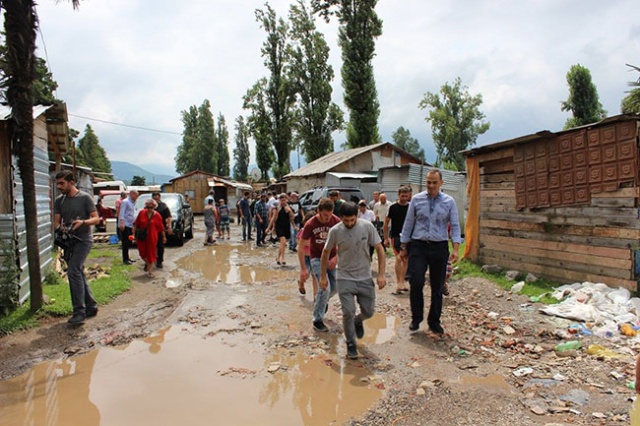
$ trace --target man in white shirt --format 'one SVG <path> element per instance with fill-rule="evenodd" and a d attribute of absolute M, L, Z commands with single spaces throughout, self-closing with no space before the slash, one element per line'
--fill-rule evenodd
<path fill-rule="evenodd" d="M 387 201 L 387 196 L 382 192 L 379 196 L 379 201 L 374 205 L 373 212 L 375 216 L 375 221 L 374 223 L 380 237 L 383 242 L 383 246 L 386 251 L 386 246 L 384 243 L 383 225 L 387 216 L 391 203 Z"/>

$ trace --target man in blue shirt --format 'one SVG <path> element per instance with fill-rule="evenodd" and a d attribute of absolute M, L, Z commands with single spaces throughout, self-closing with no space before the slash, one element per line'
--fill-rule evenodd
<path fill-rule="evenodd" d="M 445 280 L 448 260 L 454 263 L 458 261 L 458 248 L 461 241 L 461 234 L 457 208 L 454 198 L 440 191 L 443 182 L 441 171 L 433 169 L 427 173 L 426 184 L 427 190 L 420 193 L 412 198 L 402 230 L 400 241 L 400 256 L 409 261 L 410 281 L 410 301 L 412 314 L 411 331 L 416 331 L 424 318 L 424 302 L 423 289 L 425 282 L 425 274 L 428 266 L 429 271 L 431 291 L 430 307 L 427 320 L 430 331 L 440 335 L 445 333 L 440 322 L 443 300 L 443 288 Z M 454 250 L 450 256 L 448 243 L 449 237 L 449 226 Z M 410 243 L 408 251 L 406 247 Z"/>
<path fill-rule="evenodd" d="M 121 242 L 123 263 L 129 265 L 133 264 L 129 256 L 129 248 L 132 246 L 129 237 L 132 233 L 133 224 L 135 220 L 134 213 L 134 204 L 138 197 L 138 190 L 131 190 L 127 199 L 124 200 L 121 204 L 119 218 L 119 228 L 121 232 Z"/>

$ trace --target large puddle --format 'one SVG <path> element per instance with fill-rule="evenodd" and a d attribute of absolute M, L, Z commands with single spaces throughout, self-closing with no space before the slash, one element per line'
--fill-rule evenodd
<path fill-rule="evenodd" d="M 220 244 L 208 247 L 180 259 L 176 263 L 179 268 L 199 273 L 207 280 L 225 283 L 249 283 L 264 282 L 297 276 L 296 271 L 297 261 L 291 265 L 284 267 L 275 266 L 275 258 L 276 252 L 267 248 L 252 248 Z M 249 264 L 244 259 L 255 259 L 256 252 L 261 255 L 263 263 L 273 263 L 274 267 L 270 268 L 260 264 Z"/>
<path fill-rule="evenodd" d="M 0 383 L 0 425 L 178 425 L 317 425 L 342 424 L 351 417 L 362 413 L 382 395 L 375 382 L 370 380 L 371 372 L 362 368 L 361 363 L 347 360 L 335 353 L 311 358 L 301 349 L 281 351 L 266 357 L 259 345 L 252 345 L 247 334 L 230 331 L 201 336 L 184 330 L 183 326 L 174 326 L 120 348 L 103 348 L 81 356 L 40 364 L 19 377 Z"/>

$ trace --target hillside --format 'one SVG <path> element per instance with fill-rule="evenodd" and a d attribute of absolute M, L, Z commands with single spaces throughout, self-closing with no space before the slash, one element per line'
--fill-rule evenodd
<path fill-rule="evenodd" d="M 134 176 L 144 176 L 148 185 L 165 183 L 176 176 L 161 174 L 156 174 L 148 171 L 128 162 L 118 161 L 111 161 L 111 165 L 115 180 L 121 180 L 129 183 Z"/>

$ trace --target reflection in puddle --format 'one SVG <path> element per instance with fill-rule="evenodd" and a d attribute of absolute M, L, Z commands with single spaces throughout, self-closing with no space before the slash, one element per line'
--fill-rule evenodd
<path fill-rule="evenodd" d="M 383 344 L 391 340 L 396 334 L 396 330 L 400 325 L 400 319 L 394 316 L 389 316 L 379 313 L 375 313 L 372 317 L 364 322 L 365 334 L 362 340 L 365 343 Z"/>
<path fill-rule="evenodd" d="M 632 407 L 629 414 L 630 414 L 630 425 L 633 426 L 640 426 L 640 398 L 635 397 L 637 398 L 636 399 L 632 405 Z"/>
<path fill-rule="evenodd" d="M 34 424 L 39 425 L 169 425 L 178 424 L 201 425 L 221 424 L 236 425 L 289 425 L 298 424 L 313 425 L 342 424 L 351 417 L 362 413 L 381 396 L 381 391 L 364 379 L 371 374 L 357 363 L 347 361 L 333 353 L 330 359 L 310 358 L 299 350 L 266 360 L 263 353 L 243 333 L 221 333 L 205 338 L 194 333 L 185 333 L 175 327 L 164 329 L 149 337 L 119 348 L 103 348 L 81 356 L 40 364 L 19 377 L 0 383 L 0 419 L 8 425 Z M 276 360 L 284 367 L 272 374 L 266 370 Z"/>
<path fill-rule="evenodd" d="M 250 283 L 261 282 L 292 277 L 295 273 L 294 269 L 269 269 L 260 265 L 250 264 L 244 265 L 242 261 L 242 255 L 249 256 L 250 248 L 241 246 L 215 245 L 196 252 L 177 261 L 178 268 L 200 273 L 207 280 L 229 283 Z M 271 257 L 272 252 L 264 251 L 264 256 Z"/>

